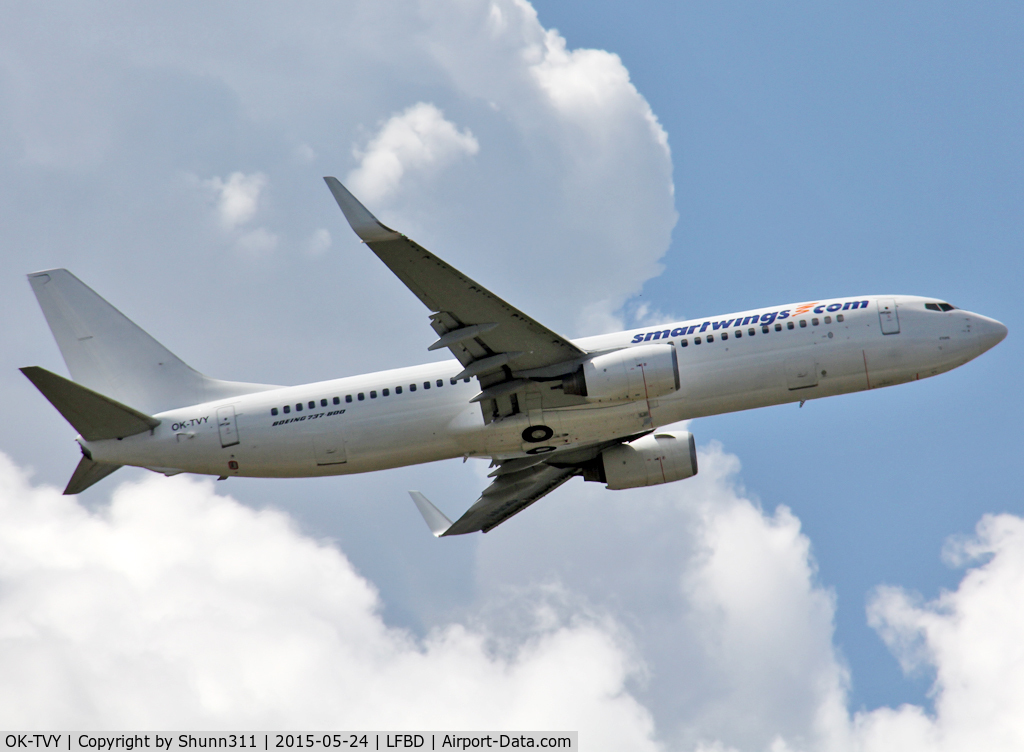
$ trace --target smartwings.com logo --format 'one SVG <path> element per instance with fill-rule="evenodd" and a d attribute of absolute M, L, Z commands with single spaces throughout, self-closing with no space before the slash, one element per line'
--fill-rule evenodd
<path fill-rule="evenodd" d="M 735 327 L 755 325 L 767 326 L 778 320 L 782 320 L 812 311 L 819 314 L 867 308 L 869 300 L 862 300 L 826 304 L 815 302 L 802 304 L 793 309 L 787 309 L 716 321 L 706 320 L 698 324 L 636 334 L 630 344 L 703 333 L 709 329 L 716 331 Z"/>

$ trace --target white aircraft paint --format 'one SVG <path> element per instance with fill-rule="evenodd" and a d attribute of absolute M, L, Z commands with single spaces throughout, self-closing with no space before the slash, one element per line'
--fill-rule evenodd
<path fill-rule="evenodd" d="M 528 336 L 513 349 L 494 345 L 506 321 L 468 320 L 444 324 L 446 302 L 402 266 L 395 271 L 434 311 L 434 328 L 443 336 L 433 347 L 451 347 L 460 359 L 288 387 L 216 381 L 190 369 L 64 270 L 36 273 L 30 279 L 75 380 L 150 421 L 132 434 L 95 440 L 78 437 L 85 459 L 69 490 L 76 493 L 123 464 L 169 473 L 187 472 L 225 477 L 307 477 L 359 473 L 458 457 L 492 458 L 497 481 L 454 526 L 417 491 L 413 497 L 435 535 L 488 530 L 578 473 L 617 489 L 670 481 L 696 473 L 691 435 L 658 429 L 693 418 L 873 389 L 934 376 L 964 364 L 999 343 L 1008 332 L 1002 323 L 931 298 L 900 295 L 867 295 L 777 306 L 558 343 L 566 352 L 526 363 L 538 353 Z M 444 266 L 440 290 L 453 290 L 453 311 L 479 293 L 525 317 L 377 220 L 337 183 L 328 182 L 356 232 L 394 269 L 391 246 Z M 26 368 L 26 373 L 70 420 L 68 412 Z M 115 351 L 134 337 L 141 343 L 136 354 Z M 468 343 L 485 346 L 482 351 L 457 350 Z M 124 370 L 115 365 L 126 357 L 136 365 Z M 558 337 L 537 325 L 543 336 Z"/>

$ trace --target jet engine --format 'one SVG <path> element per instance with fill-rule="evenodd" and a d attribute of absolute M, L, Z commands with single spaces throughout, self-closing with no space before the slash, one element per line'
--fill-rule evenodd
<path fill-rule="evenodd" d="M 599 403 L 643 400 L 657 398 L 669 394 L 681 388 L 676 349 L 670 344 L 656 344 L 628 348 L 593 357 L 584 362 L 575 372 L 563 378 L 563 393 L 585 397 L 589 401 Z"/>
<path fill-rule="evenodd" d="M 608 489 L 618 490 L 662 484 L 688 478 L 697 474 L 698 470 L 694 438 L 688 431 L 674 432 L 661 432 L 607 449 L 598 457 L 592 472 L 585 473 L 585 479 L 605 482 Z"/>

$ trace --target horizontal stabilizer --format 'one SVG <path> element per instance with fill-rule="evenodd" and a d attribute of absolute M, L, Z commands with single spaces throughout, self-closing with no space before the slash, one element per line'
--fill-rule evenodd
<path fill-rule="evenodd" d="M 111 474 L 122 466 L 121 465 L 95 462 L 87 457 L 83 457 L 74 472 L 64 491 L 64 495 L 72 495 L 80 493 Z"/>
<path fill-rule="evenodd" d="M 79 433 L 88 441 L 122 438 L 151 430 L 159 425 L 160 421 L 112 399 L 37 366 L 20 368 L 23 373 Z"/>
<path fill-rule="evenodd" d="M 426 498 L 421 492 L 415 491 L 410 491 L 409 493 L 432 533 L 436 537 L 441 537 L 452 525 L 451 521 Z"/>

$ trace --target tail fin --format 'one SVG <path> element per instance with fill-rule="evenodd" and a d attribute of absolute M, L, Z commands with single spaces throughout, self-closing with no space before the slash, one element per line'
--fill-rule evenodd
<path fill-rule="evenodd" d="M 276 388 L 270 385 L 223 381 L 210 378 L 191 368 L 65 269 L 53 269 L 27 275 L 73 380 L 120 402 L 151 414 L 174 408 L 212 400 Z"/>

